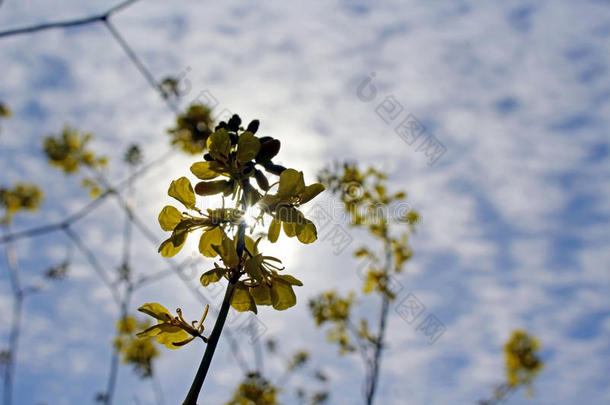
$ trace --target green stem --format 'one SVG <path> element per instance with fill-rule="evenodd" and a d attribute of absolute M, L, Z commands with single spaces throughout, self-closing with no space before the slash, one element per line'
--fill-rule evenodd
<path fill-rule="evenodd" d="M 366 399 L 366 405 L 373 405 L 374 400 L 381 368 L 382 353 L 384 346 L 385 334 L 387 327 L 387 320 L 390 301 L 387 293 L 383 292 L 382 295 L 382 302 L 379 320 L 379 327 L 376 342 L 374 346 L 374 352 L 371 370 L 370 380 L 367 388 Z M 386 278 L 386 284 L 388 279 L 392 255 L 391 257 L 390 243 L 387 235 L 386 234 L 384 243 L 385 257 L 385 265 L 383 270 Z"/>
<path fill-rule="evenodd" d="M 208 339 L 206 349 L 198 370 L 185 400 L 182 405 L 197 405 L 197 400 L 210 365 L 218 342 L 222 332 L 228 313 L 235 288 L 241 274 L 241 266 L 238 266 L 238 270 L 234 275 L 230 277 L 220 311 L 211 334 Z M 238 257 L 241 258 L 243 254 L 245 246 L 245 240 L 246 222 L 242 221 L 238 226 L 237 237 L 237 244 L 236 248 Z M 244 211 L 247 207 L 245 200 L 242 195 L 241 203 Z"/>
<path fill-rule="evenodd" d="M 231 299 L 235 288 L 235 283 L 229 281 L 225 294 L 220 311 L 211 334 L 208 339 L 206 349 L 198 370 L 188 393 L 182 405 L 197 405 L 197 400 L 210 365 L 218 342 L 227 317 L 230 306 Z"/>

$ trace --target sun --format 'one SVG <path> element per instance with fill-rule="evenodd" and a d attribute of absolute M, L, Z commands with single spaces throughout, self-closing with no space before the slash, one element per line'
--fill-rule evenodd
<path fill-rule="evenodd" d="M 260 214 L 260 208 L 259 208 L 255 206 L 252 206 L 247 208 L 244 214 L 243 218 L 248 226 L 249 227 L 251 227 L 255 225 L 256 221 Z"/>

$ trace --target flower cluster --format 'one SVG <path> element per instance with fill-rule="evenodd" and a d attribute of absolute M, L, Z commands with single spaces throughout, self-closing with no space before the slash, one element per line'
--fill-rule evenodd
<path fill-rule="evenodd" d="M 253 372 L 248 374 L 244 380 L 239 385 L 234 393 L 233 398 L 224 404 L 227 405 L 247 405 L 251 404 L 262 405 L 280 405 L 277 401 L 277 395 L 280 390 L 257 372 Z"/>
<path fill-rule="evenodd" d="M 361 246 L 354 251 L 354 256 L 364 264 L 361 275 L 362 281 L 362 292 L 366 294 L 377 293 L 384 301 L 388 302 L 396 298 L 396 275 L 402 272 L 413 253 L 409 243 L 409 237 L 420 217 L 406 202 L 406 193 L 402 191 L 389 192 L 388 176 L 374 168 L 361 169 L 350 163 L 324 169 L 319 176 L 320 181 L 338 196 L 349 218 L 349 226 L 366 231 L 370 237 L 368 245 Z M 383 343 L 378 342 L 382 334 L 379 330 L 371 332 L 365 318 L 356 319 L 353 309 L 357 296 L 352 292 L 343 297 L 331 290 L 318 295 L 310 301 L 309 308 L 317 326 L 331 324 L 327 332 L 327 339 L 338 344 L 341 355 L 358 349 L 373 352 Z M 390 216 L 389 212 L 398 212 L 400 215 Z"/>
<path fill-rule="evenodd" d="M 158 324 L 149 327 L 136 335 L 139 337 L 155 337 L 158 343 L 163 344 L 168 348 L 172 349 L 176 349 L 192 341 L 197 337 L 207 341 L 202 335 L 204 328 L 204 323 L 209 309 L 209 305 L 205 307 L 204 312 L 199 322 L 195 321 L 189 323 L 184 319 L 180 307 L 176 311 L 178 316 L 173 316 L 166 308 L 157 303 L 147 303 L 138 308 L 138 310 L 158 320 Z"/>
<path fill-rule="evenodd" d="M 140 329 L 150 327 L 150 322 L 146 321 L 140 321 L 132 316 L 127 316 L 117 322 L 117 335 L 114 340 L 114 346 L 120 354 L 124 363 L 133 365 L 135 371 L 140 377 L 144 378 L 151 377 L 153 373 L 153 360 L 161 354 L 152 343 L 150 339 L 142 339 L 134 338 L 134 333 Z"/>
<path fill-rule="evenodd" d="M 33 184 L 21 183 L 17 183 L 11 188 L 0 188 L 0 207 L 4 207 L 4 214 L 0 219 L 0 223 L 7 224 L 11 222 L 13 216 L 20 211 L 34 211 L 38 209 L 43 199 L 43 193 L 41 189 Z"/>
<path fill-rule="evenodd" d="M 11 116 L 11 111 L 8 106 L 1 102 L 0 103 L 0 118 L 6 118 Z"/>
<path fill-rule="evenodd" d="M 106 166 L 107 158 L 96 156 L 88 147 L 89 142 L 93 139 L 93 135 L 86 133 L 82 133 L 66 125 L 60 134 L 56 136 L 51 135 L 44 138 L 43 147 L 45 153 L 51 164 L 58 167 L 68 174 L 77 172 L 81 166 L 93 168 Z"/>
<path fill-rule="evenodd" d="M 522 330 L 515 330 L 504 347 L 507 378 L 508 385 L 512 387 L 523 384 L 528 386 L 533 379 L 542 368 L 543 363 L 538 354 L 540 346 L 537 339 L 526 332 Z"/>
<path fill-rule="evenodd" d="M 338 342 L 342 354 L 356 350 L 351 343 L 348 332 L 350 325 L 350 313 L 355 297 L 352 292 L 345 298 L 333 291 L 328 291 L 309 301 L 309 308 L 318 327 L 328 322 L 334 326 L 327 332 L 327 337 L 330 342 Z"/>
<path fill-rule="evenodd" d="M 324 170 L 320 176 L 323 183 L 327 184 L 330 189 L 337 193 L 347 213 L 349 213 L 351 226 L 366 229 L 370 235 L 384 244 L 384 250 L 380 252 L 365 246 L 358 249 L 353 254 L 358 258 L 365 259 L 370 265 L 365 274 L 363 289 L 364 293 L 378 292 L 385 295 L 390 299 L 395 298 L 390 286 L 391 273 L 400 273 L 406 263 L 412 256 L 412 251 L 408 242 L 409 233 L 414 232 L 414 227 L 420 220 L 419 214 L 410 208 L 409 204 L 405 203 L 406 193 L 402 191 L 392 193 L 388 192 L 387 181 L 387 175 L 373 168 L 362 170 L 351 164 L 346 164 L 342 167 L 334 170 L 328 169 Z M 389 217 L 390 208 L 397 205 L 405 209 L 399 217 L 393 218 Z M 392 266 L 387 268 L 386 255 L 390 255 Z"/>
<path fill-rule="evenodd" d="M 99 169 L 105 167 L 107 163 L 107 158 L 103 156 L 98 156 L 87 146 L 93 139 L 93 135 L 88 133 L 82 133 L 66 125 L 60 134 L 56 136 L 51 135 L 44 138 L 43 145 L 44 152 L 48 159 L 50 164 L 60 169 L 66 174 L 71 175 L 77 173 L 82 166 L 92 170 Z M 94 198 L 98 196 L 102 190 L 101 186 L 96 179 L 87 177 L 81 181 L 81 186 L 89 191 L 91 197 Z"/>
<path fill-rule="evenodd" d="M 277 242 L 281 227 L 289 238 L 296 236 L 300 242 L 308 244 L 316 240 L 317 232 L 314 224 L 298 209 L 325 189 L 320 183 L 305 185 L 303 173 L 293 169 L 288 169 L 273 162 L 280 149 L 280 141 L 270 137 L 258 137 L 259 120 L 254 120 L 245 128 L 241 126 L 241 119 L 235 114 L 228 122 L 220 122 L 213 133 L 207 136 L 205 145 L 207 150 L 202 161 L 195 162 L 190 169 L 198 181 L 194 186 L 186 176 L 171 182 L 168 193 L 185 207 L 181 210 L 168 204 L 161 211 L 158 218 L 162 230 L 171 232 L 171 236 L 160 244 L 159 253 L 165 257 L 172 257 L 182 249 L 189 235 L 195 231 L 201 231 L 198 247 L 202 255 L 215 260 L 213 268 L 202 275 L 200 281 L 203 286 L 225 279 L 233 286 L 230 304 L 235 310 L 257 312 L 257 305 L 268 305 L 277 310 L 284 310 L 297 304 L 293 287 L 302 285 L 301 281 L 290 275 L 284 273 L 280 259 L 261 253 L 259 249 L 260 237 L 255 240 L 245 233 L 248 226 L 252 235 L 259 224 L 264 226 L 265 218 L 270 218 L 268 241 Z M 197 196 L 209 197 L 215 195 L 222 196 L 222 207 L 201 211 L 197 206 Z M 247 223 L 245 213 L 251 207 L 258 208 L 258 215 L 253 222 Z M 278 176 L 278 181 L 269 182 L 268 175 Z M 230 207 L 225 206 L 227 198 L 233 202 Z"/>
<path fill-rule="evenodd" d="M 192 155 L 203 153 L 207 139 L 212 132 L 213 124 L 213 119 L 209 108 L 201 104 L 193 104 L 188 108 L 186 112 L 177 116 L 175 126 L 167 131 L 171 138 L 171 144 L 186 153 Z M 166 83 L 164 88 L 168 87 L 165 94 L 169 95 L 173 93 L 177 94 L 177 89 L 175 85 L 172 91 L 170 84 L 178 85 L 176 81 L 175 83 Z"/>

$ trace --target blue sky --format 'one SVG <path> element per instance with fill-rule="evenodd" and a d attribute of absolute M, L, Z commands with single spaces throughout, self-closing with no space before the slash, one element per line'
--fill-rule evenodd
<path fill-rule="evenodd" d="M 157 78 L 184 73 L 192 86 L 183 99 L 183 106 L 207 90 L 220 102 L 218 106 L 261 121 L 261 132 L 282 139 L 281 160 L 304 171 L 311 182 L 317 170 L 334 160 L 353 160 L 387 170 L 392 187 L 408 190 L 408 203 L 422 213 L 423 220 L 412 242 L 416 254 L 399 280 L 404 294 L 413 293 L 446 327 L 446 332 L 432 345 L 393 310 L 378 404 L 474 404 L 503 379 L 502 344 L 514 328 L 526 328 L 541 339 L 546 366 L 535 385 L 535 397 L 528 399 L 520 391 L 507 404 L 610 403 L 610 299 L 610 198 L 609 122 L 610 110 L 610 3 L 606 1 L 399 1 L 259 2 L 229 1 L 221 3 L 188 1 L 172 4 L 158 0 L 142 0 L 112 20 Z M 169 149 L 165 132 L 174 117 L 101 24 L 0 39 L 0 99 L 12 107 L 13 117 L 0 123 L 1 185 L 28 178 L 44 185 L 46 199 L 42 212 L 15 220 L 15 230 L 62 218 L 88 201 L 77 181 L 47 169 L 39 147 L 41 138 L 68 123 L 96 135 L 95 148 L 111 158 L 108 176 L 116 182 L 128 174 L 120 159 L 127 145 L 137 141 L 150 159 Z M 116 309 L 110 295 L 76 251 L 71 278 L 28 299 L 16 384 L 17 403 L 73 404 L 87 402 L 105 383 Z M 339 358 L 307 315 L 306 300 L 329 286 L 345 291 L 359 284 L 350 250 L 366 242 L 365 235 L 351 230 L 352 245 L 339 255 L 324 240 L 305 247 L 285 242 L 274 248 L 289 270 L 306 283 L 297 293 L 299 304 L 288 312 L 261 311 L 258 316 L 267 329 L 265 336 L 278 339 L 287 351 L 306 348 L 332 377 L 332 404 L 359 404 L 362 369 L 357 358 Z M 0 30 L 105 11 L 109 2 L 60 0 L 55 2 L 6 0 L 0 9 Z M 165 192 L 170 181 L 185 174 L 194 159 L 176 154 L 138 182 L 135 203 L 141 217 L 163 236 L 155 220 L 160 208 L 171 201 Z M 406 144 L 376 113 L 377 106 L 388 96 L 403 106 L 399 120 L 411 113 L 447 150 L 433 166 L 422 152 Z M 115 201 L 108 201 L 79 225 L 78 231 L 109 269 L 116 265 L 122 221 L 107 221 L 119 212 Z M 203 346 L 194 344 L 179 351 L 164 352 L 157 367 L 168 404 L 183 396 Z M 24 280 L 33 282 L 49 263 L 65 258 L 64 237 L 51 235 L 17 244 Z M 141 302 L 156 301 L 197 314 L 202 305 L 176 276 L 141 289 L 132 300 L 134 310 Z M 240 370 L 223 339 L 205 389 L 209 403 L 222 403 L 235 385 Z M 154 403 L 150 383 L 137 381 L 128 368 L 122 368 L 116 403 Z M 142 235 L 134 234 L 134 261 L 142 275 L 165 267 L 164 261 Z M 374 71 L 375 101 L 363 102 L 357 96 L 357 86 Z M 5 271 L 0 279 L 0 305 L 11 306 Z M 265 365 L 272 378 L 281 375 L 279 363 Z M 244 341 L 242 351 L 252 365 L 252 347 Z M 8 326 L 9 311 L 1 312 L 0 323 Z M 322 201 L 329 210 L 335 205 L 329 195 Z M 342 223 L 340 212 L 332 210 L 335 223 Z"/>

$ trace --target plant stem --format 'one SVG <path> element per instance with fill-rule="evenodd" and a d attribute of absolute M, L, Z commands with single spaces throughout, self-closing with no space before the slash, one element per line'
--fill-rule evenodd
<path fill-rule="evenodd" d="M 33 26 L 9 30 L 0 32 L 0 37 L 16 35 L 40 31 L 55 28 L 70 27 L 94 23 L 100 21 L 104 21 L 113 14 L 134 3 L 139 0 L 128 0 L 110 9 L 103 14 L 95 15 L 78 19 L 49 23 L 45 23 Z M 3 3 L 0 0 L 0 5 Z"/>
<path fill-rule="evenodd" d="M 111 363 L 105 396 L 105 405 L 112 405 L 118 376 L 119 366 L 119 360 L 120 354 L 118 348 L 114 347 L 111 359 Z M 128 307 L 132 292 L 132 288 L 128 284 L 121 306 L 119 318 L 119 322 L 124 321 L 128 314 Z"/>
<path fill-rule="evenodd" d="M 211 334 L 208 339 L 206 349 L 198 370 L 190 389 L 182 405 L 197 405 L 197 400 L 208 370 L 223 328 L 225 323 L 230 306 L 231 299 L 235 288 L 235 283 L 230 281 L 227 286 L 224 298 L 218 316 Z"/>
<path fill-rule="evenodd" d="M 366 399 L 366 405 L 372 405 L 373 403 L 381 367 L 381 356 L 384 344 L 385 334 L 387 326 L 387 321 L 390 299 L 385 291 L 382 295 L 382 302 L 379 321 L 379 325 L 376 343 L 375 342 L 370 380 L 367 388 Z M 391 256 L 390 243 L 386 237 L 385 244 L 385 259 L 386 261 L 384 271 L 387 280 L 391 263 Z"/>
<path fill-rule="evenodd" d="M 19 291 L 14 298 L 13 307 L 12 324 L 9 339 L 9 358 L 5 368 L 4 391 L 4 404 L 8 405 L 12 404 L 13 384 L 15 373 L 16 360 L 20 334 L 20 329 L 23 299 L 24 297 Z"/>
<path fill-rule="evenodd" d="M 111 357 L 111 361 L 109 374 L 106 391 L 104 397 L 104 405 L 112 405 L 112 402 L 116 385 L 116 382 L 118 374 L 119 358 L 119 354 L 117 349 L 113 348 L 113 351 Z"/>
<path fill-rule="evenodd" d="M 17 253 L 15 248 L 11 245 L 6 245 L 6 262 L 13 298 L 12 318 L 11 329 L 9 335 L 9 344 L 7 364 L 5 365 L 4 382 L 4 405 L 11 405 L 13 398 L 13 387 L 15 375 L 16 361 L 20 335 L 23 302 L 25 297 L 24 292 L 21 286 L 17 261 Z M 1 231 L 4 235 L 8 233 L 8 227 L 4 226 Z"/>
<path fill-rule="evenodd" d="M 379 331 L 378 338 L 374 347 L 374 359 L 373 359 L 369 385 L 367 392 L 366 405 L 372 405 L 376 389 L 381 366 L 381 353 L 383 349 L 383 342 L 385 335 L 387 316 L 389 305 L 389 301 L 388 297 L 384 295 L 382 298 L 382 304 L 380 318 Z"/>
<path fill-rule="evenodd" d="M 185 400 L 182 405 L 197 405 L 197 400 L 210 365 L 227 317 L 235 287 L 241 275 L 241 264 L 234 275 L 230 277 L 222 304 L 212 332 L 208 339 L 206 349 L 198 370 Z M 241 260 L 245 247 L 245 240 L 246 222 L 242 220 L 238 227 L 237 234 L 236 254 Z M 244 195 L 241 199 L 242 208 L 246 211 L 247 205 Z"/>

